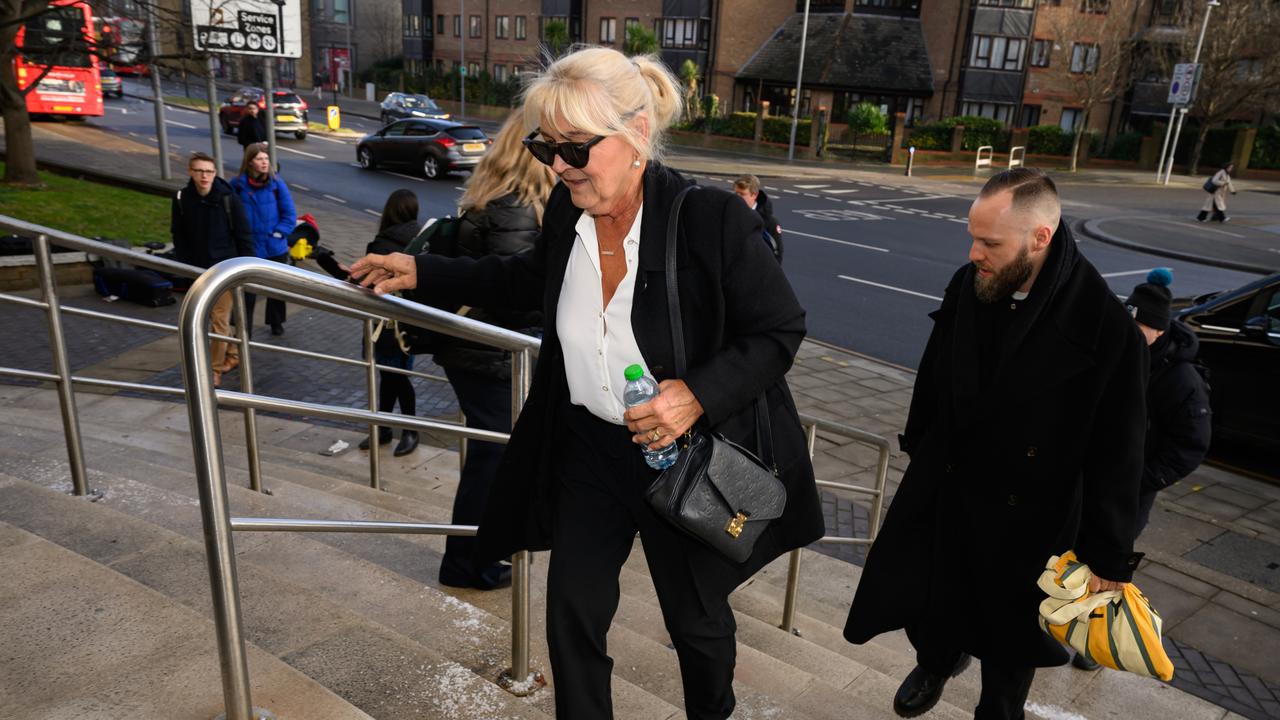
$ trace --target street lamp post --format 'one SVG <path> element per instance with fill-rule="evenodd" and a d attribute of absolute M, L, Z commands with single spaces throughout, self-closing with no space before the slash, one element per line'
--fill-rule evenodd
<path fill-rule="evenodd" d="M 460 50 L 460 64 L 459 68 L 460 80 L 460 101 L 459 122 L 465 114 L 465 98 L 466 76 L 467 74 L 465 56 L 465 42 L 467 31 L 470 29 L 466 22 L 465 9 L 465 0 L 459 0 L 459 28 Z"/>
<path fill-rule="evenodd" d="M 1168 185 L 1174 162 L 1177 145 L 1186 115 L 1189 107 L 1185 105 L 1177 109 L 1178 117 L 1171 147 L 1168 152 L 1167 165 L 1164 175 L 1163 184 Z M 1197 66 L 1203 45 L 1212 8 L 1222 6 L 1218 0 L 1209 0 L 1194 54 L 1192 64 Z M 1198 76 L 1195 82 L 1198 88 Z"/>
<path fill-rule="evenodd" d="M 801 100 L 801 91 L 809 14 L 810 2 L 805 0 L 804 14 L 802 24 L 802 31 L 795 97 L 792 110 L 793 117 L 790 132 L 788 158 L 789 162 L 794 159 L 796 135 L 797 131 L 799 108 Z"/>

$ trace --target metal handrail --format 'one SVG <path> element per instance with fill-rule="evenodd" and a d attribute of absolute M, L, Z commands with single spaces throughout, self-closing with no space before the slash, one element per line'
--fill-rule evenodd
<path fill-rule="evenodd" d="M 817 431 L 821 431 L 843 437 L 877 449 L 878 455 L 875 486 L 871 488 L 843 483 L 815 480 L 817 486 L 869 495 L 873 497 L 869 517 L 869 533 L 867 538 L 825 536 L 817 541 L 830 544 L 871 545 L 876 538 L 880 528 L 891 449 L 891 444 L 886 438 L 847 425 L 801 413 L 800 420 L 805 429 L 810 459 L 814 454 Z M 790 552 L 784 599 L 783 616 L 779 627 L 785 631 L 795 633 L 794 620 L 796 611 L 801 555 L 801 548 Z"/>

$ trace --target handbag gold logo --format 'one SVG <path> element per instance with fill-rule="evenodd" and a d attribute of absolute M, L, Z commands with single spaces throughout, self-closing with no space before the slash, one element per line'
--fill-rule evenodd
<path fill-rule="evenodd" d="M 725 532 L 735 539 L 739 537 L 744 529 L 744 525 L 748 515 L 740 511 L 736 515 L 730 518 L 727 523 L 725 528 Z"/>

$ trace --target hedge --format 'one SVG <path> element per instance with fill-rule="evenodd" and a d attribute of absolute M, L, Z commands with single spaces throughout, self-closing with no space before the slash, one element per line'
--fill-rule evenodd
<path fill-rule="evenodd" d="M 1063 131 L 1058 125 L 1037 125 L 1028 129 L 1027 153 L 1061 156 L 1070 156 L 1074 134 Z"/>
<path fill-rule="evenodd" d="M 1001 122 L 994 119 L 974 116 L 958 116 L 931 123 L 923 123 L 916 126 L 908 138 L 904 140 L 904 147 L 913 146 L 920 150 L 950 150 L 953 127 L 960 124 L 965 127 L 962 143 L 962 150 L 973 151 L 982 146 L 993 146 L 996 151 L 1007 152 L 1009 145 L 1010 133 Z"/>
<path fill-rule="evenodd" d="M 681 129 L 702 131 L 708 129 L 706 123 L 710 123 L 709 132 L 712 134 L 738 138 L 753 139 L 757 114 L 748 112 L 736 112 L 726 117 L 699 118 L 691 122 L 677 126 Z M 791 118 L 782 116 L 765 116 L 763 126 L 763 140 L 768 142 L 788 144 L 790 140 Z M 811 132 L 811 120 L 802 118 L 798 123 L 796 135 L 796 146 L 808 146 Z"/>

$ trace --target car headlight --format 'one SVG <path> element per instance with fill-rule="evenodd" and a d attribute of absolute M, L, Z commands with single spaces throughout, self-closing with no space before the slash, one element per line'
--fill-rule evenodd
<path fill-rule="evenodd" d="M 425 113 L 420 111 L 415 110 L 411 112 L 412 115 L 418 117 L 425 117 L 426 115 Z"/>

